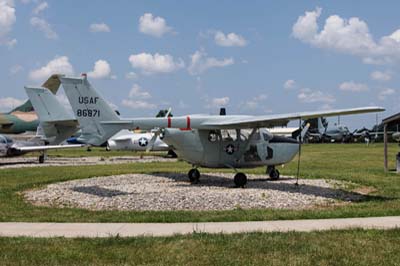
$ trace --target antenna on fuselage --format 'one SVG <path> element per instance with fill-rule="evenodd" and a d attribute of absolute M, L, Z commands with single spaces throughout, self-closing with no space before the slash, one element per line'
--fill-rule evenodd
<path fill-rule="evenodd" d="M 220 108 L 220 116 L 225 116 L 226 114 L 226 108 Z"/>

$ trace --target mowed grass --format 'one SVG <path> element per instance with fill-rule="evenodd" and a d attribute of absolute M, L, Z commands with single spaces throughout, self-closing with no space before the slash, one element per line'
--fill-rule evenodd
<path fill-rule="evenodd" d="M 262 220 L 355 217 L 378 216 L 400 215 L 400 176 L 394 173 L 383 173 L 383 144 L 377 144 L 367 146 L 360 144 L 323 144 L 319 145 L 304 145 L 302 154 L 301 167 L 301 178 L 323 178 L 349 181 L 357 183 L 361 187 L 366 186 L 375 190 L 364 201 L 332 207 L 324 207 L 308 210 L 276 210 L 271 209 L 249 210 L 238 209 L 227 211 L 92 211 L 80 209 L 66 208 L 37 207 L 25 202 L 19 192 L 29 189 L 39 188 L 45 185 L 57 182 L 84 178 L 131 173 L 186 172 L 190 169 L 190 165 L 184 162 L 146 163 L 88 166 L 80 166 L 10 169 L 0 170 L 0 221 L 55 222 L 189 222 Z M 279 169 L 283 175 L 295 175 L 297 167 L 296 159 L 289 164 Z M 399 148 L 395 144 L 391 144 L 390 151 L 391 166 L 393 169 L 395 155 Z M 243 170 L 247 173 L 265 174 L 265 167 Z M 228 169 L 201 169 L 202 172 L 217 172 L 221 171 L 232 172 Z"/>
<path fill-rule="evenodd" d="M 195 234 L 187 236 L 164 237 L 156 238 L 120 238 L 116 237 L 103 239 L 67 239 L 61 238 L 43 239 L 21 238 L 0 238 L 0 265 L 7 265 L 279 265 L 399 265 L 400 259 L 400 230 L 381 231 L 373 230 L 349 230 L 347 231 L 336 231 L 301 233 L 257 233 L 226 235 Z"/>

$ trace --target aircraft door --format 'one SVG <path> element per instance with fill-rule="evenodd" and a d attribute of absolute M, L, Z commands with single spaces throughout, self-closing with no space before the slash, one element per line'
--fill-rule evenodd
<path fill-rule="evenodd" d="M 218 166 L 218 163 L 220 159 L 221 139 L 220 131 L 218 130 L 199 130 L 200 138 L 202 141 L 204 149 L 204 160 L 206 164 L 211 166 L 213 165 Z"/>

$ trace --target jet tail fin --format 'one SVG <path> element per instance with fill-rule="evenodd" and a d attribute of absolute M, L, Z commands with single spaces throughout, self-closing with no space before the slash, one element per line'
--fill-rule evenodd
<path fill-rule="evenodd" d="M 101 121 L 119 121 L 120 119 L 115 112 L 99 93 L 92 87 L 85 76 L 77 78 L 67 77 L 60 77 L 61 82 L 77 119 L 81 127 L 82 133 L 79 140 L 88 144 L 99 146 L 106 142 L 111 137 L 121 129 L 120 127 L 108 127 L 102 125 Z"/>
<path fill-rule="evenodd" d="M 26 92 L 38 116 L 40 123 L 37 134 L 44 136 L 45 140 L 52 144 L 59 144 L 72 135 L 78 130 L 78 124 L 76 120 L 59 101 L 48 89 L 42 88 L 25 87 Z"/>
<path fill-rule="evenodd" d="M 326 130 L 326 129 L 323 124 L 322 121 L 322 117 L 318 117 L 317 119 L 318 123 L 318 131 L 320 134 L 324 134 Z"/>
<path fill-rule="evenodd" d="M 64 75 L 58 74 L 53 74 L 43 83 L 42 87 L 47 89 L 51 91 L 54 94 L 56 94 L 60 86 L 61 82 L 59 77 Z"/>

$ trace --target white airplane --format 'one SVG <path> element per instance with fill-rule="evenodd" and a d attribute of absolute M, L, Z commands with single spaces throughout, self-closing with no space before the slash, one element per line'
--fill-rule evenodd
<path fill-rule="evenodd" d="M 133 132 L 129 130 L 122 130 L 108 140 L 106 148 L 108 151 L 113 150 L 120 150 L 143 151 L 169 151 L 169 146 L 160 139 L 160 136 L 157 136 L 155 142 L 150 142 L 153 138 L 156 133 L 148 133 L 150 132 L 143 133 L 139 133 Z"/>
<path fill-rule="evenodd" d="M 325 111 L 305 112 L 285 114 L 258 116 L 230 115 L 223 116 L 219 115 L 192 115 L 176 117 L 156 118 L 148 117 L 144 118 L 122 119 L 116 115 L 109 105 L 90 84 L 85 76 L 81 77 L 60 77 L 62 85 L 80 124 L 86 125 L 83 135 L 87 143 L 94 144 L 102 143 L 121 129 L 131 129 L 154 130 L 158 133 L 153 136 L 163 135 L 163 141 L 175 150 L 178 157 L 192 164 L 193 168 L 188 173 L 189 179 L 193 182 L 197 182 L 200 177 L 199 167 L 217 168 L 221 167 L 234 169 L 267 166 L 267 173 L 273 179 L 279 179 L 279 172 L 274 166 L 290 162 L 298 152 L 301 146 L 296 139 L 273 135 L 263 128 L 273 127 L 290 121 L 327 116 L 345 115 L 384 111 L 382 107 L 367 107 Z M 248 182 L 245 173 L 237 172 L 234 177 L 235 186 L 242 187 Z M 151 141 L 155 142 L 155 136 Z"/>

